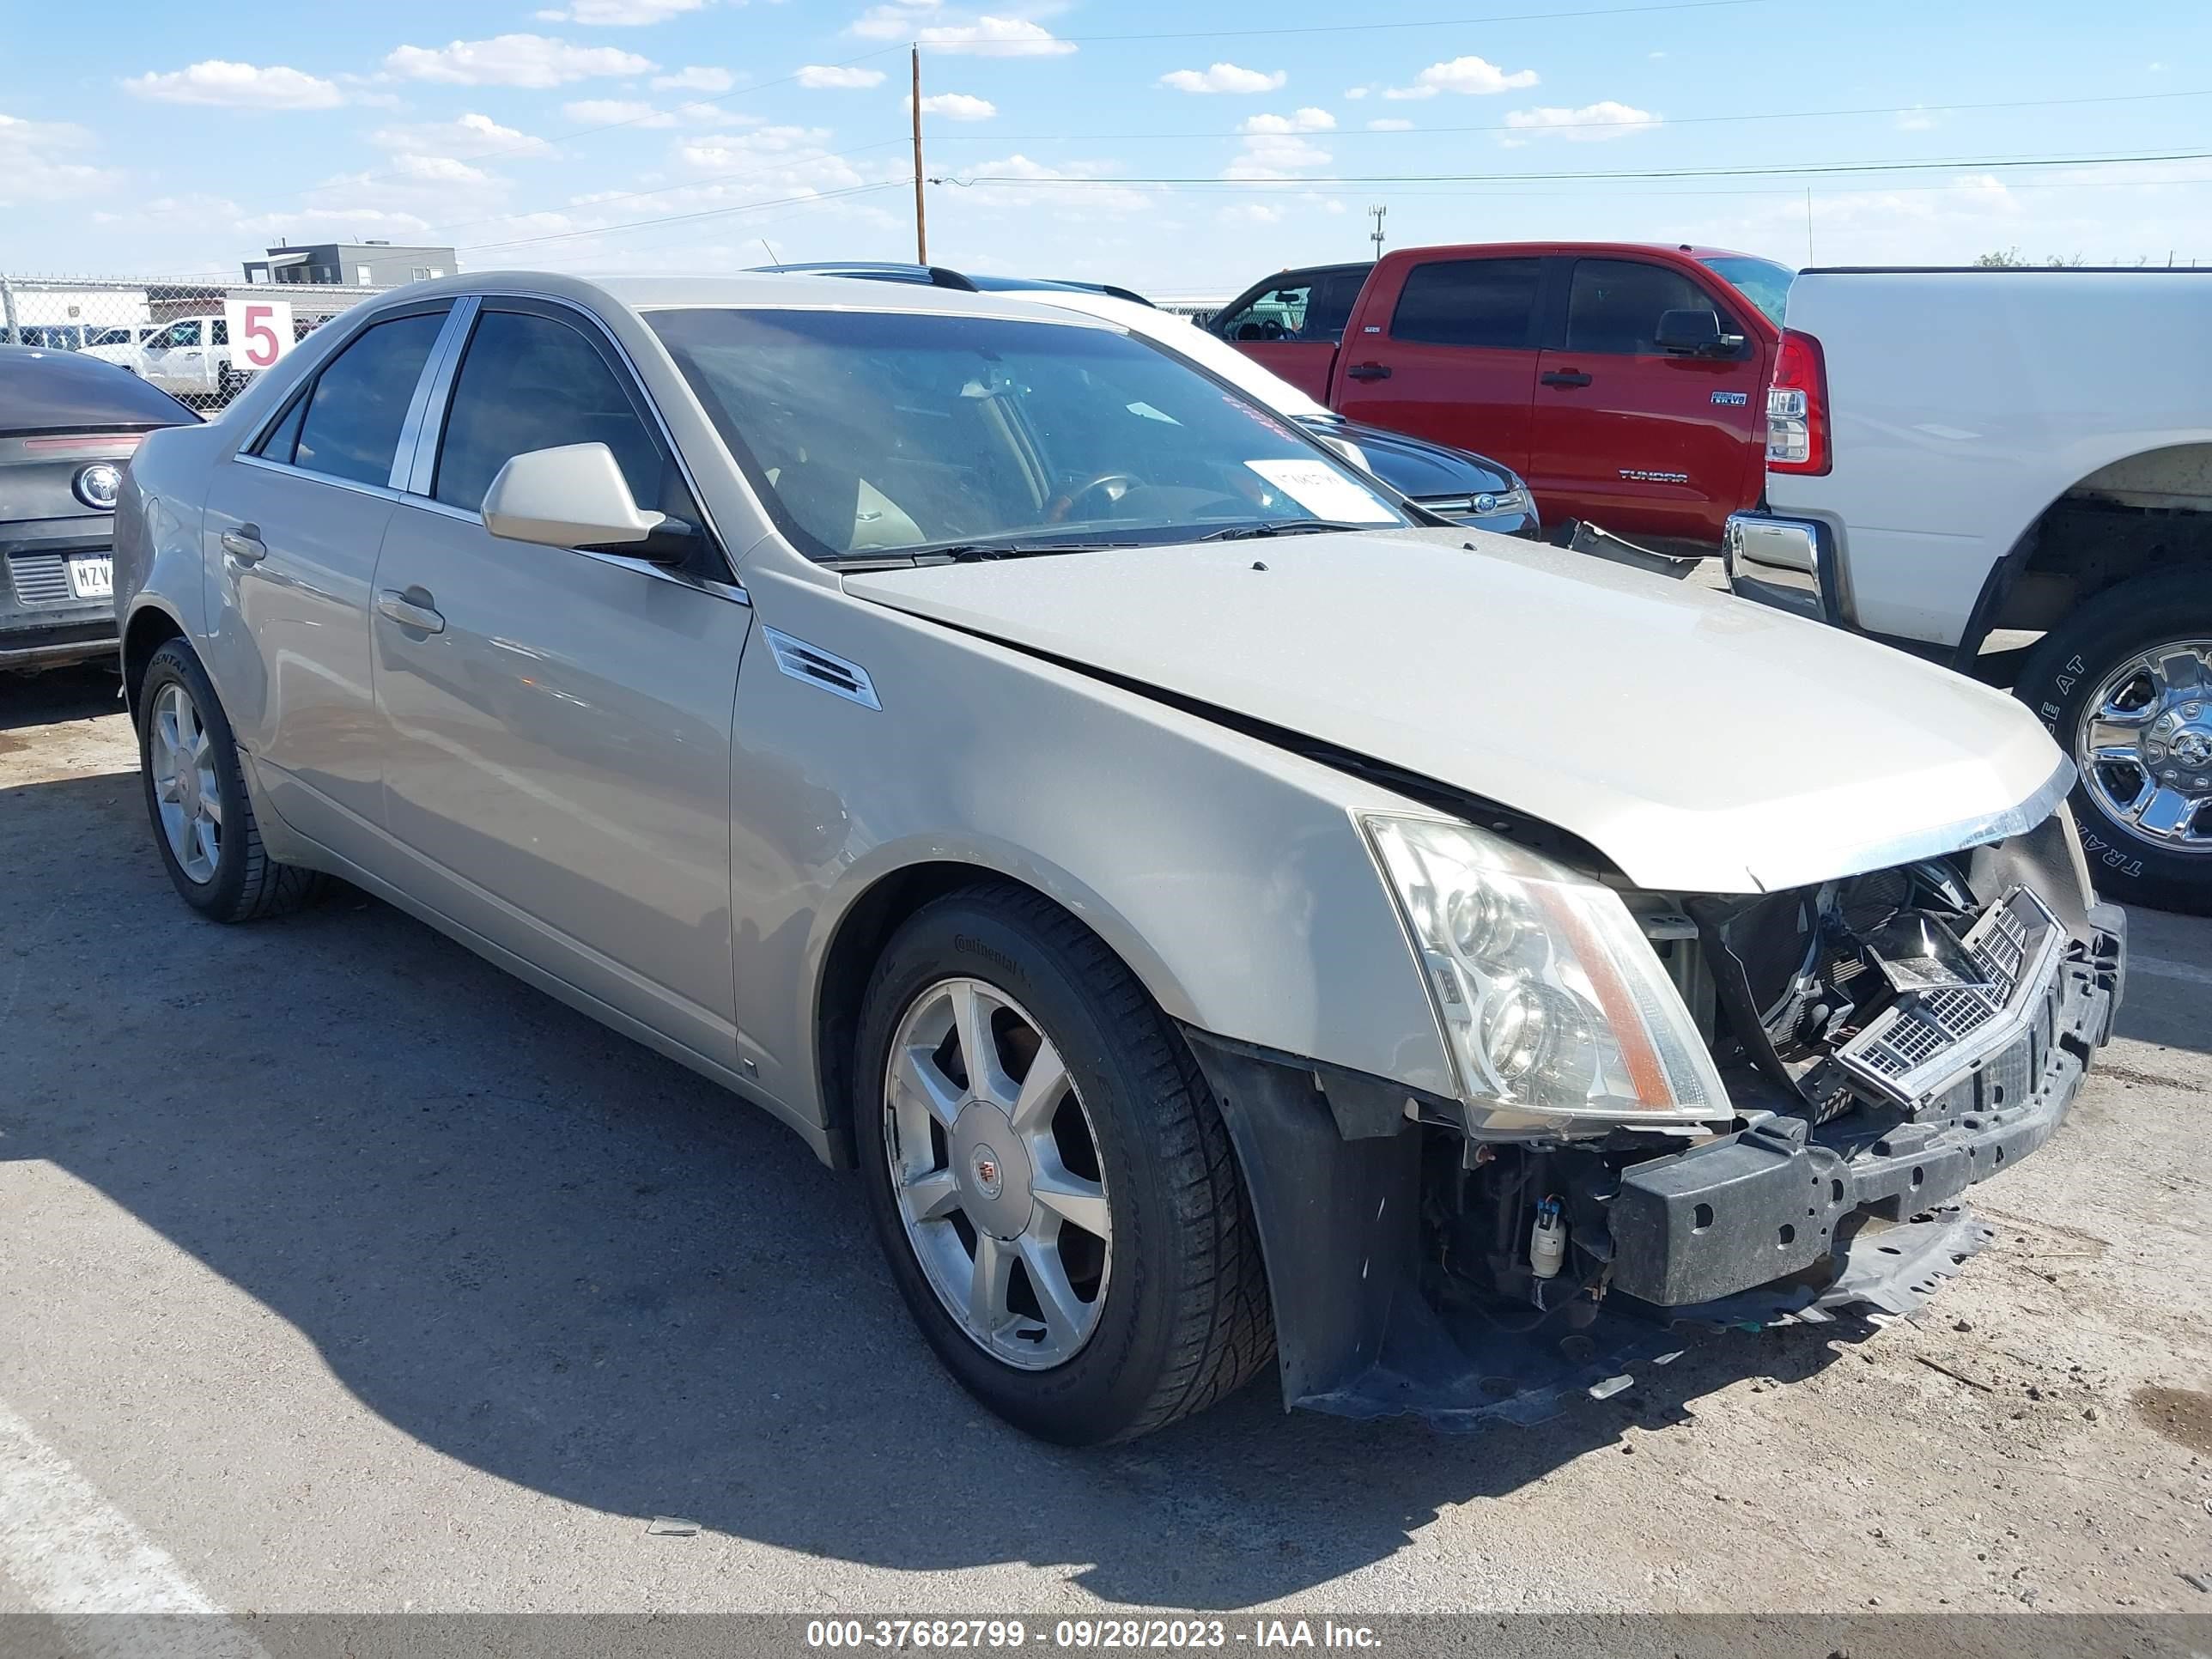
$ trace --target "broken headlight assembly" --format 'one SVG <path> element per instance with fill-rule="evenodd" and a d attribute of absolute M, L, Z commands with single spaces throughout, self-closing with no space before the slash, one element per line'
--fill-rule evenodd
<path fill-rule="evenodd" d="M 1731 1116 L 1731 1107 L 1705 1045 L 1655 952 L 1618 894 L 1555 863 L 1465 823 L 1381 814 L 1361 817 L 1418 955 L 1477 1133 L 1595 1132 L 1616 1125 L 1682 1129 Z"/>

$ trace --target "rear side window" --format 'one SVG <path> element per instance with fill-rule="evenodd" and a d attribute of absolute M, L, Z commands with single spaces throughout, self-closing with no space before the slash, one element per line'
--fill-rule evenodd
<path fill-rule="evenodd" d="M 404 317 L 374 325 L 345 347 L 322 371 L 304 404 L 293 459 L 299 467 L 343 479 L 381 485 L 388 483 L 406 413 L 425 362 L 447 318 L 441 312 Z"/>
<path fill-rule="evenodd" d="M 1540 276 L 1539 258 L 1440 260 L 1415 265 L 1408 273 L 1393 316 L 1390 336 L 1396 340 L 1466 347 L 1527 349 L 1531 343 Z"/>
<path fill-rule="evenodd" d="M 515 455 L 545 448 L 599 441 L 608 446 L 640 507 L 689 520 L 697 517 L 670 465 L 616 374 L 586 335 L 567 324 L 534 313 L 487 311 L 477 325 L 452 394 L 433 491 L 436 501 L 475 512 L 501 466 Z"/>
<path fill-rule="evenodd" d="M 1569 351 L 1614 355 L 1656 355 L 1661 350 L 1656 341 L 1662 316 L 1669 310 L 1692 309 L 1718 313 L 1723 332 L 1735 331 L 1734 323 L 1700 284 L 1673 269 L 1634 260 L 1583 259 L 1577 262 L 1572 280 L 1565 346 Z"/>

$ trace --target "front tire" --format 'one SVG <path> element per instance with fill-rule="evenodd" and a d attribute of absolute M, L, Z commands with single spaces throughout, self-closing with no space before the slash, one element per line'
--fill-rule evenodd
<path fill-rule="evenodd" d="M 264 851 L 241 772 L 234 736 L 202 664 L 181 641 L 171 640 L 155 652 L 141 684 L 137 701 L 142 784 L 158 852 L 179 894 L 198 912 L 222 922 L 235 922 L 277 915 L 307 903 L 322 892 L 328 879 L 314 872 L 276 862 Z"/>
<path fill-rule="evenodd" d="M 2081 772 L 2072 799 L 2094 878 L 2104 897 L 2191 914 L 2212 914 L 2212 580 L 2199 568 L 2140 578 L 2100 594 L 2068 616 L 2033 648 L 2018 678 L 2015 693 L 2035 710 Z"/>
<path fill-rule="evenodd" d="M 1132 975 L 1088 930 L 1039 896 L 1008 886 L 966 889 L 926 906 L 897 933 L 878 965 L 860 1015 L 855 1066 L 855 1139 L 872 1218 L 902 1296 L 937 1356 L 974 1396 L 1020 1429 L 1059 1443 L 1081 1445 L 1135 1437 L 1212 1404 L 1247 1382 L 1273 1356 L 1272 1323 L 1256 1236 L 1224 1125 L 1185 1043 Z"/>

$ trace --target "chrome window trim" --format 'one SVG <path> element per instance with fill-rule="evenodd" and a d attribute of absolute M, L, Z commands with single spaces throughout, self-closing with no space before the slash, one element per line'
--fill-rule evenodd
<path fill-rule="evenodd" d="M 394 501 L 409 499 L 401 492 L 392 489 L 388 484 L 380 485 L 323 473 L 293 465 L 274 461 L 261 456 L 239 453 L 230 458 L 234 464 L 252 466 L 333 487 Z"/>
<path fill-rule="evenodd" d="M 441 412 L 461 349 L 481 306 L 478 295 L 461 296 L 448 311 L 447 321 L 427 358 L 400 434 L 389 480 L 392 489 L 428 493 L 428 476 L 434 463 L 434 441 L 425 457 L 424 433 L 433 428 L 426 416 L 434 406 Z"/>
<path fill-rule="evenodd" d="M 334 360 L 374 325 L 414 314 L 429 314 L 443 307 L 450 313 L 451 307 L 442 301 L 422 300 L 371 313 L 347 332 L 340 343 L 331 349 L 308 375 L 231 450 L 229 459 L 245 460 L 289 415 L 302 397 L 311 396 L 314 385 Z M 404 450 L 407 431 L 404 422 L 394 456 Z M 421 375 L 409 409 L 412 416 L 415 400 L 421 396 L 423 382 Z M 439 341 L 435 341 L 424 365 L 426 371 L 437 356 Z M 269 463 L 280 467 L 288 467 L 285 463 Z"/>
<path fill-rule="evenodd" d="M 729 582 L 701 582 L 698 586 L 743 592 L 727 541 L 714 520 L 712 509 L 632 355 L 595 312 L 569 298 L 534 290 L 516 289 L 483 292 L 465 297 L 473 307 L 471 329 L 486 302 L 520 299 L 555 307 L 579 320 L 586 337 L 605 344 L 629 379 L 630 386 L 651 417 L 653 427 L 681 477 L 702 520 L 701 527 L 717 550 Z M 448 513 L 455 511 L 431 499 L 436 454 L 465 346 L 465 341 L 425 408 L 418 439 L 423 471 L 417 471 L 406 499 L 429 503 Z M 459 515 L 480 524 L 480 515 Z M 661 569 L 660 574 L 676 580 L 672 574 Z"/>

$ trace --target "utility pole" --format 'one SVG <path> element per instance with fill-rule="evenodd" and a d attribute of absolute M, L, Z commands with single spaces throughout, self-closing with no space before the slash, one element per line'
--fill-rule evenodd
<path fill-rule="evenodd" d="M 911 48 L 912 80 L 911 108 L 916 248 L 916 263 L 925 266 L 929 264 L 927 237 L 921 121 L 921 85 L 919 49 L 917 42 Z"/>
<path fill-rule="evenodd" d="M 1384 241 L 1384 222 L 1388 210 L 1387 205 L 1376 204 L 1370 207 L 1368 212 L 1374 224 L 1370 236 L 1375 246 L 1376 259 L 1381 259 Z"/>

